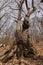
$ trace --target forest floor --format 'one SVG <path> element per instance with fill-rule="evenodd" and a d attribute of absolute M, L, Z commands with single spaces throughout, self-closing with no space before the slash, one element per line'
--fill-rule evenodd
<path fill-rule="evenodd" d="M 7 44 L 0 46 L 0 65 L 43 65 L 43 41 L 40 42 L 36 44 L 34 44 L 34 46 L 37 51 L 37 53 L 38 55 L 35 58 L 32 57 L 32 58 L 30 57 L 29 58 L 26 58 L 22 56 L 22 57 L 19 58 L 16 57 L 16 54 L 14 52 L 16 48 L 16 46 L 14 46 L 13 48 L 11 46 L 13 45 L 11 44 L 13 40 L 13 39 L 9 39 L 9 43 L 8 40 L 5 40 L 5 41 L 3 40 L 3 45 L 5 41 L 7 42 Z M 9 58 L 7 58 L 7 55 Z M 9 49 L 10 51 L 8 51 Z M 12 49 L 11 48 L 12 48 Z M 6 58 L 7 58 L 7 59 Z M 6 61 L 7 60 L 7 61 Z"/>

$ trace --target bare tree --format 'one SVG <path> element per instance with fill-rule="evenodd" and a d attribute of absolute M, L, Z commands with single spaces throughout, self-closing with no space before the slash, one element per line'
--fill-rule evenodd
<path fill-rule="evenodd" d="M 33 44 L 30 40 L 31 37 L 30 36 L 32 36 L 35 38 L 33 39 L 37 38 L 38 34 L 37 35 L 37 30 L 33 30 L 36 29 L 38 24 L 36 19 L 37 19 L 36 15 L 35 15 L 35 19 L 33 15 L 33 20 L 32 20 L 33 24 L 32 22 L 33 26 L 31 25 L 30 27 L 31 20 L 30 22 L 30 20 L 31 14 L 32 16 L 34 12 L 35 14 L 37 12 L 37 9 L 34 4 L 34 0 L 32 0 L 32 6 L 31 7 L 33 8 L 31 12 L 30 9 L 30 7 L 28 5 L 28 0 L 8 0 L 8 3 L 7 1 L 7 0 L 3 3 L 3 1 L 0 7 L 0 36 L 1 34 L 0 38 L 2 35 L 2 39 L 5 34 L 5 38 L 4 36 L 3 42 L 2 40 L 0 43 L 4 42 L 3 43 L 1 46 L 0 44 L 0 49 L 2 46 L 5 51 L 3 51 L 0 55 L 1 58 L 0 59 L 1 62 L 6 63 L 7 62 L 14 57 L 15 54 L 17 59 L 20 60 L 19 61 L 19 65 L 22 63 L 24 64 L 26 65 L 29 63 L 25 61 L 23 59 L 21 60 L 18 59 L 22 58 L 21 57 L 27 58 L 38 59 L 37 54 L 37 52 L 35 51 L 37 51 Z M 39 23 L 38 31 L 40 32 L 41 35 L 41 33 L 42 28 Z M 25 2 L 26 12 L 27 10 L 26 14 L 24 10 L 23 11 L 23 6 Z M 5 44 L 4 39 L 5 39 L 6 43 L 7 44 L 8 44 L 9 47 L 7 47 L 7 45 L 3 45 Z M 33 31 L 31 32 L 30 33 L 31 33 L 33 34 L 30 35 L 29 32 L 30 31 L 28 30 Z M 6 42 L 6 36 L 8 37 L 7 40 L 8 39 Z M 21 22 L 22 24 L 22 30 L 21 27 Z M 4 47 L 8 48 L 5 50 Z M 11 40 L 9 39 L 10 37 L 11 35 Z M 23 60 L 24 61 L 23 62 L 21 61 Z M 16 14 L 15 12 L 16 10 Z M 39 10 L 38 12 L 40 12 Z M 23 21 L 22 19 L 23 17 Z M 33 23 L 35 22 L 35 24 Z M 37 22 L 37 26 L 36 24 Z M 16 28 L 16 32 L 15 30 Z M 33 32 L 35 32 L 34 34 Z M 34 28 L 31 28 L 32 27 Z M 43 34 L 43 31 L 42 32 Z M 33 21 L 34 20 L 34 22 Z"/>

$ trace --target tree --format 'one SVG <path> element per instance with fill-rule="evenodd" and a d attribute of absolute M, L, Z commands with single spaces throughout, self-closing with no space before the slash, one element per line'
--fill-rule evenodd
<path fill-rule="evenodd" d="M 12 43 L 10 39 L 9 45 L 10 43 L 10 48 L 4 52 L 3 50 L 2 56 L 0 53 L 1 57 L 1 61 L 6 63 L 8 61 L 11 59 L 12 59 L 12 56 L 13 58 L 15 53 L 17 58 L 18 59 L 23 56 L 23 57 L 27 58 L 32 57 L 30 58 L 35 58 L 33 57 L 37 55 L 36 48 L 37 47 L 34 47 L 32 40 L 35 40 L 35 43 L 37 43 L 37 40 L 41 38 L 39 35 L 40 33 L 40 35 L 43 34 L 42 32 L 42 28 L 38 21 L 41 20 L 37 18 L 39 17 L 36 16 L 37 11 L 37 7 L 41 7 L 38 5 L 39 3 L 36 4 L 39 6 L 36 7 L 34 3 L 35 3 L 35 0 L 32 0 L 28 2 L 28 0 L 7 0 L 9 1 L 5 0 L 7 1 L 1 1 L 0 12 L 0 22 L 1 20 L 0 25 L 0 37 L 4 38 L 2 37 L 4 37 L 5 41 L 6 41 L 6 37 L 9 37 L 7 39 L 8 39 L 6 43 L 7 44 L 9 43 L 7 43 L 10 37 L 12 39 L 13 37 Z M 29 8 L 29 4 L 30 2 L 31 6 Z M 15 47 L 15 50 L 12 51 L 12 49 L 14 49 Z M 12 53 L 10 56 L 9 54 L 12 52 Z M 40 12 L 39 10 L 38 13 Z M 29 40 L 32 39 L 31 41 Z M 2 46 L 5 44 L 1 45 Z M 23 7 L 24 5 L 24 9 Z M 31 18 L 32 16 L 32 20 Z"/>

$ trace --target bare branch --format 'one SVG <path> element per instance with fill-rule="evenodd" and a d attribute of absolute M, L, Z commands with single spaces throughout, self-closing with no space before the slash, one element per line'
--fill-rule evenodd
<path fill-rule="evenodd" d="M 25 0 L 27 10 L 31 9 L 28 7 L 28 5 L 27 0 Z"/>
<path fill-rule="evenodd" d="M 34 0 L 32 0 L 32 3 L 33 11 L 33 13 L 36 9 L 34 5 Z"/>

